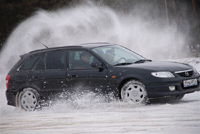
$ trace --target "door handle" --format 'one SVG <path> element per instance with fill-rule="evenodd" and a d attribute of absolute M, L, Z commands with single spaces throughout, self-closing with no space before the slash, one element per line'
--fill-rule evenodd
<path fill-rule="evenodd" d="M 43 76 L 32 76 L 32 79 L 39 79 L 44 80 L 46 78 Z"/>
<path fill-rule="evenodd" d="M 40 77 L 36 76 L 33 76 L 33 79 L 38 79 Z"/>
<path fill-rule="evenodd" d="M 78 75 L 72 74 L 68 74 L 68 77 L 78 77 Z"/>

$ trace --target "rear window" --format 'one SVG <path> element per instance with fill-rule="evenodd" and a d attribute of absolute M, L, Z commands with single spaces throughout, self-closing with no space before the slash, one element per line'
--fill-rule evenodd
<path fill-rule="evenodd" d="M 35 70 L 45 70 L 45 54 L 43 54 L 36 67 Z"/>
<path fill-rule="evenodd" d="M 22 66 L 21 66 L 19 70 L 31 70 L 36 61 L 39 56 L 40 55 L 33 55 L 35 56 L 31 56 L 28 60 L 24 62 Z"/>

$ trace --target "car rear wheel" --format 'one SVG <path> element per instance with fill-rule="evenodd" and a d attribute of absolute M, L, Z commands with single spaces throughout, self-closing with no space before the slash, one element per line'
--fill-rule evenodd
<path fill-rule="evenodd" d="M 22 109 L 26 111 L 34 111 L 38 105 L 39 99 L 39 95 L 37 91 L 35 89 L 31 88 L 25 88 L 24 90 L 17 94 L 17 100 L 16 98 L 17 103 L 16 105 Z"/>
<path fill-rule="evenodd" d="M 121 89 L 121 97 L 122 101 L 134 103 L 139 104 L 146 104 L 148 100 L 147 94 L 144 84 L 143 84 L 139 81 L 133 80 L 129 80 L 131 81 L 126 82 Z"/>

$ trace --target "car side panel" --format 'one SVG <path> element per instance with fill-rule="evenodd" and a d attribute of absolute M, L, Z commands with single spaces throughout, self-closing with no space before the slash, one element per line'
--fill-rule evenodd
<path fill-rule="evenodd" d="M 39 88 L 43 96 L 43 97 L 47 97 L 50 98 L 54 96 L 52 95 L 58 94 L 60 92 L 64 91 L 64 90 L 66 87 L 65 83 L 66 79 L 66 70 L 48 70 L 44 71 L 36 71 L 32 72 L 31 77 L 30 75 L 30 80 L 29 82 L 33 85 L 37 85 Z"/>

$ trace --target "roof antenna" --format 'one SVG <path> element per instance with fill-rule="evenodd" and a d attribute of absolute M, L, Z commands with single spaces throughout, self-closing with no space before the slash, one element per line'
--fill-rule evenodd
<path fill-rule="evenodd" d="M 29 34 L 28 35 L 30 36 L 41 44 L 46 48 L 49 48 L 47 46 L 35 38 Z"/>

